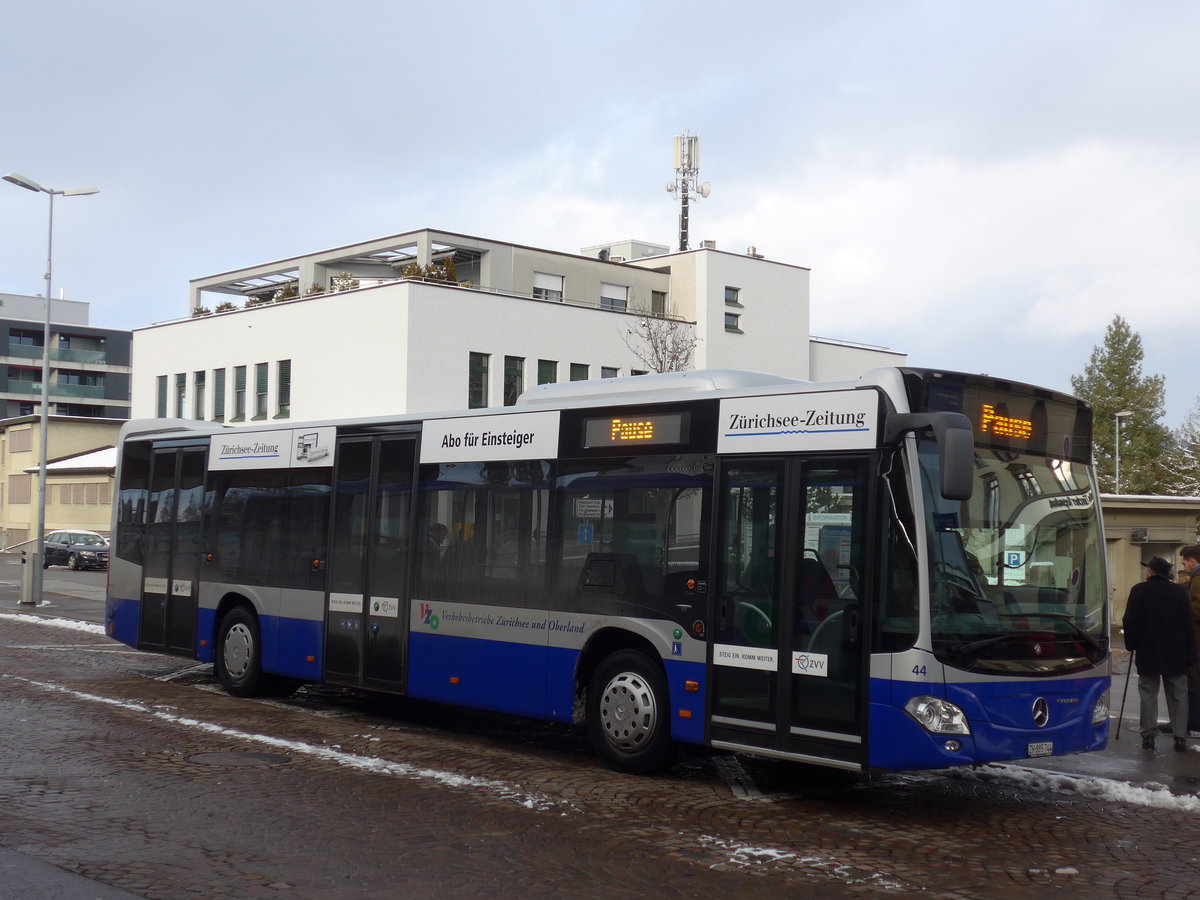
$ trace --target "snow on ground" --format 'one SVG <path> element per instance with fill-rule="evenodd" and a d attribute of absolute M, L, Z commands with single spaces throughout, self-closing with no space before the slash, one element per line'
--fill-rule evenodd
<path fill-rule="evenodd" d="M 993 764 L 976 769 L 966 768 L 951 770 L 950 776 L 1050 793 L 1068 793 L 1087 798 L 1107 800 L 1184 812 L 1200 813 L 1200 797 L 1191 794 L 1181 795 L 1173 794 L 1166 785 L 1151 782 L 1138 786 L 1125 782 L 1089 776 L 1072 775 L 1007 764 Z"/>
<path fill-rule="evenodd" d="M 9 619 L 68 630 L 78 631 L 105 636 L 105 631 L 102 625 L 63 618 L 47 617 L 25 614 L 4 612 L 0 612 L 0 616 Z"/>

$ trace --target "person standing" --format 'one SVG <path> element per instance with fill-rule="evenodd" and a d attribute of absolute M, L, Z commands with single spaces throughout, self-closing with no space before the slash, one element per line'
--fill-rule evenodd
<path fill-rule="evenodd" d="M 1189 593 L 1194 632 L 1198 646 L 1200 646 L 1200 545 L 1189 545 L 1180 549 L 1180 576 L 1177 582 L 1183 586 Z M 1191 665 L 1188 670 L 1188 732 L 1200 732 L 1200 659 Z"/>
<path fill-rule="evenodd" d="M 1148 569 L 1146 580 L 1131 587 L 1123 620 L 1126 647 L 1134 653 L 1139 679 L 1138 685 L 1141 708 L 1139 725 L 1143 740 L 1143 748 L 1153 750 L 1157 731 L 1159 683 L 1164 686 L 1175 751 L 1186 751 L 1187 723 L 1187 672 L 1196 662 L 1197 646 L 1188 594 L 1181 586 L 1171 581 L 1171 564 L 1157 556 L 1141 564 Z"/>

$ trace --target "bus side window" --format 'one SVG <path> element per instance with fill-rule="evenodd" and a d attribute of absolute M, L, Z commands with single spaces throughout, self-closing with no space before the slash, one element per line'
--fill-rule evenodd
<path fill-rule="evenodd" d="M 528 606 L 544 587 L 549 506 L 549 461 L 518 461 L 514 462 L 427 465 L 421 466 L 417 534 L 420 549 L 416 558 L 416 595 L 423 598 Z"/>
<path fill-rule="evenodd" d="M 701 575 L 706 539 L 704 533 L 711 497 L 711 456 L 691 455 L 581 461 L 566 466 L 559 479 L 562 558 L 558 579 L 563 603 L 589 605 L 608 602 L 615 611 L 632 612 L 631 607 L 648 608 L 673 617 L 696 602 L 695 594 L 686 587 Z"/>
<path fill-rule="evenodd" d="M 879 570 L 883 573 L 880 588 L 880 604 L 875 620 L 875 639 L 873 649 L 877 652 L 897 652 L 911 648 L 915 644 L 918 634 L 918 564 L 912 541 L 916 532 L 909 496 L 901 473 L 893 472 L 887 476 L 886 484 L 888 513 L 882 520 L 883 535 L 880 544 L 882 548 Z"/>

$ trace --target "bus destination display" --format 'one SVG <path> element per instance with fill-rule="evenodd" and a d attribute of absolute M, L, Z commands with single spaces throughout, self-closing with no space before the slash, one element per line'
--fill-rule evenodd
<path fill-rule="evenodd" d="M 1086 462 L 1090 460 L 1091 446 L 1089 435 L 1091 427 L 1090 410 L 1078 401 L 1065 397 L 1040 396 L 1031 389 L 1016 389 L 1000 384 L 972 383 L 964 381 L 927 381 L 925 385 L 925 409 L 961 412 L 972 422 L 976 446 Z"/>
<path fill-rule="evenodd" d="M 584 422 L 584 447 L 590 449 L 607 447 L 639 445 L 678 444 L 687 439 L 686 430 L 689 413 L 685 412 L 642 415 L 628 415 L 588 418 Z"/>
<path fill-rule="evenodd" d="M 991 403 L 982 403 L 979 418 L 981 432 L 985 434 L 991 434 L 996 436 L 1028 440 L 1034 435 L 1034 423 L 1029 420 L 1002 414 Z"/>

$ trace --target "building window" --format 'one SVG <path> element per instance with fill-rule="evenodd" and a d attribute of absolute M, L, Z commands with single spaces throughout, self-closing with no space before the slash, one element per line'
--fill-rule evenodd
<path fill-rule="evenodd" d="M 665 315 L 667 310 L 667 291 L 651 291 L 651 312 L 656 315 Z"/>
<path fill-rule="evenodd" d="M 533 298 L 561 302 L 563 298 L 563 288 L 564 276 L 534 271 L 533 276 L 533 285 L 532 294 Z"/>
<path fill-rule="evenodd" d="M 102 373 L 96 373 L 65 370 L 60 370 L 58 374 L 58 384 L 63 385 L 86 386 L 95 387 L 103 387 L 104 379 Z"/>
<path fill-rule="evenodd" d="M 19 504 L 30 504 L 32 497 L 32 476 L 27 474 L 9 475 L 9 503 L 14 505 Z"/>
<path fill-rule="evenodd" d="M 157 376 L 157 381 L 156 385 L 157 393 L 156 416 L 162 418 L 167 417 L 167 394 L 168 388 L 166 375 Z"/>
<path fill-rule="evenodd" d="M 8 378 L 9 382 L 16 381 L 30 383 L 40 383 L 41 379 L 41 372 L 37 369 L 14 366 L 8 366 Z"/>
<path fill-rule="evenodd" d="M 628 295 L 629 287 L 602 282 L 600 288 L 600 308 L 616 311 L 625 311 L 628 304 Z"/>
<path fill-rule="evenodd" d="M 724 314 L 725 329 L 727 332 L 742 333 L 740 326 L 740 315 L 731 313 Z"/>
<path fill-rule="evenodd" d="M 631 369 L 630 376 L 635 376 L 644 375 L 648 374 L 647 370 Z"/>
<path fill-rule="evenodd" d="M 1043 490 L 1038 483 L 1034 474 L 1028 467 L 1022 464 L 1012 464 L 1007 468 L 1018 484 L 1025 498 L 1031 499 L 1042 494 Z"/>
<path fill-rule="evenodd" d="M 737 306 L 741 306 L 740 299 L 740 289 L 735 287 L 726 286 L 724 290 L 725 302 L 728 305 Z"/>
<path fill-rule="evenodd" d="M 570 363 L 570 381 L 586 381 L 589 377 L 589 368 L 588 364 Z"/>
<path fill-rule="evenodd" d="M 57 414 L 76 417 L 92 417 L 101 418 L 105 417 L 105 411 L 103 406 L 92 406 L 81 404 L 57 403 Z"/>
<path fill-rule="evenodd" d="M 468 408 L 485 408 L 488 404 L 489 354 L 470 352 L 469 357 Z"/>
<path fill-rule="evenodd" d="M 547 360 L 539 360 L 537 376 L 538 380 L 537 384 L 551 384 L 557 382 L 557 361 Z"/>
<path fill-rule="evenodd" d="M 225 368 L 214 369 L 213 390 L 213 421 L 223 421 L 225 414 Z"/>
<path fill-rule="evenodd" d="M 34 404 L 31 402 L 23 402 L 18 404 L 18 415 L 22 416 L 31 415 L 34 413 Z M 164 411 L 162 415 L 165 416 L 165 399 L 164 402 Z"/>
<path fill-rule="evenodd" d="M 524 358 L 506 356 L 504 364 L 503 395 L 503 405 L 508 406 L 515 405 L 517 399 L 523 391 Z"/>
<path fill-rule="evenodd" d="M 619 369 L 615 367 L 609 367 L 601 366 L 601 378 L 616 378 L 619 374 Z"/>
<path fill-rule="evenodd" d="M 9 335 L 9 345 L 39 347 L 43 346 L 43 333 L 39 331 L 24 330 L 15 328 L 10 330 Z"/>
<path fill-rule="evenodd" d="M 291 359 L 277 361 L 277 418 L 290 418 L 290 379 Z"/>
<path fill-rule="evenodd" d="M 195 371 L 193 376 L 195 397 L 194 406 L 194 418 L 199 419 L 204 419 L 206 406 L 206 371 Z"/>
<path fill-rule="evenodd" d="M 234 414 L 233 421 L 244 421 L 246 414 L 246 380 L 247 370 L 246 366 L 235 366 L 234 405 Z"/>
<path fill-rule="evenodd" d="M 186 373 L 178 373 L 175 377 L 174 417 L 179 418 L 183 418 L 185 414 L 186 394 L 186 386 L 187 380 Z"/>
<path fill-rule="evenodd" d="M 254 419 L 260 419 L 266 418 L 268 413 L 268 363 L 260 363 L 255 365 L 255 378 L 256 386 Z"/>

